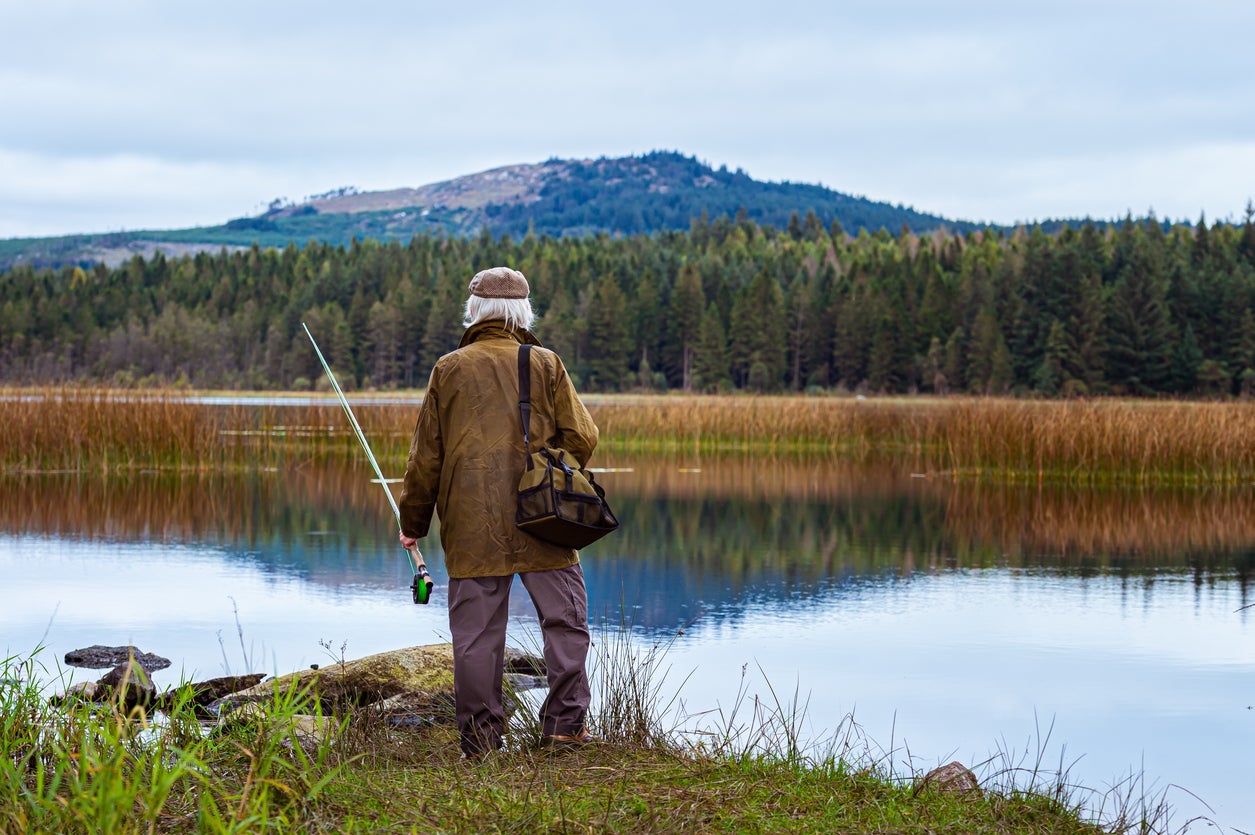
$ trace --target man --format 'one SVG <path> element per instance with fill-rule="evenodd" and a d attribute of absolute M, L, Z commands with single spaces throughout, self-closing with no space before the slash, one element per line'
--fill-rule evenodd
<path fill-rule="evenodd" d="M 544 745 L 569 748 L 594 741 L 584 725 L 590 694 L 585 663 L 589 644 L 586 591 L 577 551 L 535 538 L 515 527 L 516 494 L 526 457 L 519 409 L 518 352 L 520 344 L 531 343 L 532 408 L 530 434 L 533 446 L 562 447 L 585 466 L 598 440 L 598 430 L 579 398 L 558 355 L 542 347 L 530 330 L 534 320 L 525 275 L 503 266 L 478 272 L 470 282 L 460 346 L 436 362 L 414 431 L 400 502 L 402 545 L 409 549 L 428 532 L 434 509 L 438 514 L 449 579 L 448 606 L 453 647 L 456 714 L 464 757 L 477 757 L 500 747 L 505 729 L 502 684 L 509 592 L 513 576 L 518 573 L 536 608 L 542 630 L 549 691 L 540 711 Z"/>

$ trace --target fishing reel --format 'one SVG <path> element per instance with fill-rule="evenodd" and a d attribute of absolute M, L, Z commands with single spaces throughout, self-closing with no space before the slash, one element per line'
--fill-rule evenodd
<path fill-rule="evenodd" d="M 420 565 L 414 575 L 411 588 L 414 604 L 428 604 L 434 584 L 426 565 Z"/>

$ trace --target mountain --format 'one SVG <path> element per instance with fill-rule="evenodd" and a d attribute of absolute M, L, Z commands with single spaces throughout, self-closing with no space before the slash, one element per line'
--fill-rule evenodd
<path fill-rule="evenodd" d="M 795 213 L 802 219 L 812 211 L 826 227 L 836 220 L 847 231 L 887 229 L 895 233 L 904 225 L 919 234 L 943 227 L 964 233 L 977 225 L 843 193 L 820 185 L 755 180 L 741 170 L 717 169 L 681 153 L 657 151 L 639 156 L 577 160 L 551 159 L 541 163 L 506 166 L 421 187 L 365 192 L 346 187 L 293 204 L 274 203 L 261 215 L 233 219 L 220 226 L 0 241 L 0 270 L 19 264 L 47 266 L 104 261 L 113 264 L 160 249 L 174 255 L 221 247 L 280 246 L 316 239 L 343 245 L 355 238 L 408 239 L 417 234 L 475 235 L 486 229 L 495 235 L 624 235 L 688 229 L 695 218 L 744 215 L 755 222 L 785 228 Z"/>

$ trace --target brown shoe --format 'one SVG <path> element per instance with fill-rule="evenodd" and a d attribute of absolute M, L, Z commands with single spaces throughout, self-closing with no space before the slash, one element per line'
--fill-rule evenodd
<path fill-rule="evenodd" d="M 591 734 L 586 728 L 582 728 L 573 735 L 555 734 L 547 734 L 542 737 L 541 744 L 542 748 L 553 750 L 568 750 L 599 743 L 601 739 Z"/>

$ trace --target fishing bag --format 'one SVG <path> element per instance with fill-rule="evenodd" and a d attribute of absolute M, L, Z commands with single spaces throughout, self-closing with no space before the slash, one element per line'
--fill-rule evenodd
<path fill-rule="evenodd" d="M 529 454 L 531 401 L 530 345 L 521 345 L 518 354 L 520 416 L 523 430 L 526 466 L 518 486 L 516 521 L 517 528 L 551 543 L 572 548 L 583 548 L 618 528 L 619 524 L 605 499 L 605 491 L 596 482 L 592 473 L 582 468 L 571 453 L 560 448 L 546 447 Z"/>

